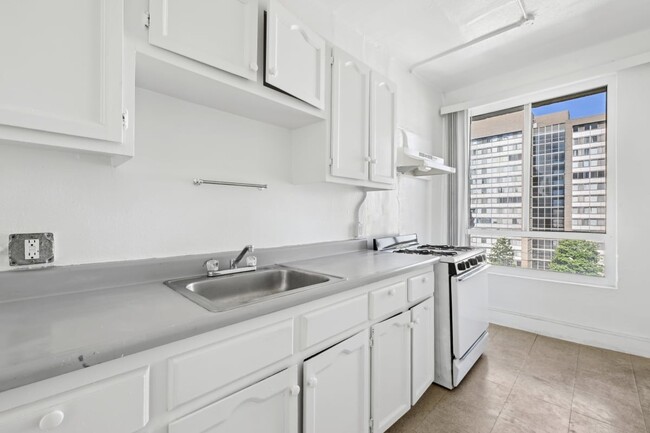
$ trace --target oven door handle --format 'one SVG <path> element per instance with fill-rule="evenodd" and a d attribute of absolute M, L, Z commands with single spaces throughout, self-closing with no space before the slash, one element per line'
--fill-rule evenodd
<path fill-rule="evenodd" d="M 480 267 L 470 271 L 457 277 L 457 281 L 460 282 L 465 281 L 488 269 L 492 266 L 488 264 L 484 264 L 486 265 L 481 265 Z"/>

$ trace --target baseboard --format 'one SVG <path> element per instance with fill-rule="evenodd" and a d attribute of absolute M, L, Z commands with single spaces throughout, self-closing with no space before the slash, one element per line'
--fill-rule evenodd
<path fill-rule="evenodd" d="M 504 326 L 531 332 L 546 336 L 570 341 L 581 344 L 618 351 L 645 357 L 650 357 L 650 338 L 611 331 L 558 320 L 554 319 L 495 308 L 489 308 L 490 322 Z"/>

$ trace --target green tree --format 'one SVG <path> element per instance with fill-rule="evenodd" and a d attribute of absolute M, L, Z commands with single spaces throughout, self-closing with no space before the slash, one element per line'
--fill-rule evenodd
<path fill-rule="evenodd" d="M 582 240 L 561 240 L 555 250 L 554 255 L 549 267 L 553 271 L 594 276 L 602 276 L 604 271 L 603 266 L 601 262 L 597 244 L 594 242 Z"/>
<path fill-rule="evenodd" d="M 514 251 L 512 247 L 509 239 L 505 238 L 498 238 L 491 250 L 488 256 L 488 261 L 493 264 L 503 266 L 515 266 L 514 257 Z"/>

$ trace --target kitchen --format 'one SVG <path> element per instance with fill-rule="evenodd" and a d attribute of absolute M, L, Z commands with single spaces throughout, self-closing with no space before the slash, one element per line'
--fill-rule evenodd
<path fill-rule="evenodd" d="M 24 2 L 12 0 L 0 6 L 2 73 L 0 77 L 0 342 L 0 432 L 56 431 L 133 432 L 488 431 L 650 431 L 650 344 L 647 279 L 639 259 L 647 239 L 642 226 L 649 211 L 641 161 L 650 154 L 642 139 L 650 110 L 650 6 L 646 0 L 575 2 L 560 5 L 542 1 L 382 1 L 277 0 L 163 1 Z M 532 190 L 535 154 L 545 119 L 560 112 L 542 109 L 604 94 L 607 120 L 607 167 L 605 230 L 553 230 L 543 236 L 533 229 L 538 210 Z M 477 156 L 497 134 L 487 133 L 489 119 L 520 122 L 521 137 L 506 137 L 521 150 L 507 151 L 508 163 L 528 175 L 505 206 L 482 207 L 483 196 L 467 196 L 471 186 L 485 177 Z M 466 313 L 447 315 L 464 255 L 397 254 L 429 244 L 471 246 L 488 261 L 468 310 L 485 325 L 458 356 L 452 353 L 453 321 Z M 547 250 L 534 245 L 565 240 L 597 243 L 601 276 L 539 270 Z M 570 227 L 569 208 L 580 208 L 578 188 L 592 181 L 565 179 L 565 227 Z M 582 123 L 574 126 L 572 150 L 566 121 L 566 156 L 584 151 Z M 484 222 L 483 211 L 497 208 L 511 219 L 505 228 Z M 497 240 L 504 239 L 508 266 L 496 263 Z M 453 370 L 471 352 L 470 367 Z M 208 181 L 232 182 L 246 186 L 213 185 Z M 601 204 L 595 192 L 584 200 Z M 268 283 L 278 292 L 263 293 Z"/>

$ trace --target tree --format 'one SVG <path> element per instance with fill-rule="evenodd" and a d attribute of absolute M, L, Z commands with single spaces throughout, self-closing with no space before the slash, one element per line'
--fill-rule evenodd
<path fill-rule="evenodd" d="M 505 266 L 515 266 L 514 257 L 514 251 L 512 247 L 509 239 L 505 238 L 498 238 L 491 250 L 488 256 L 489 262 L 496 265 Z"/>
<path fill-rule="evenodd" d="M 561 240 L 555 250 L 553 258 L 548 268 L 553 271 L 594 276 L 603 276 L 604 268 L 601 262 L 597 244 L 594 242 L 582 240 Z"/>

